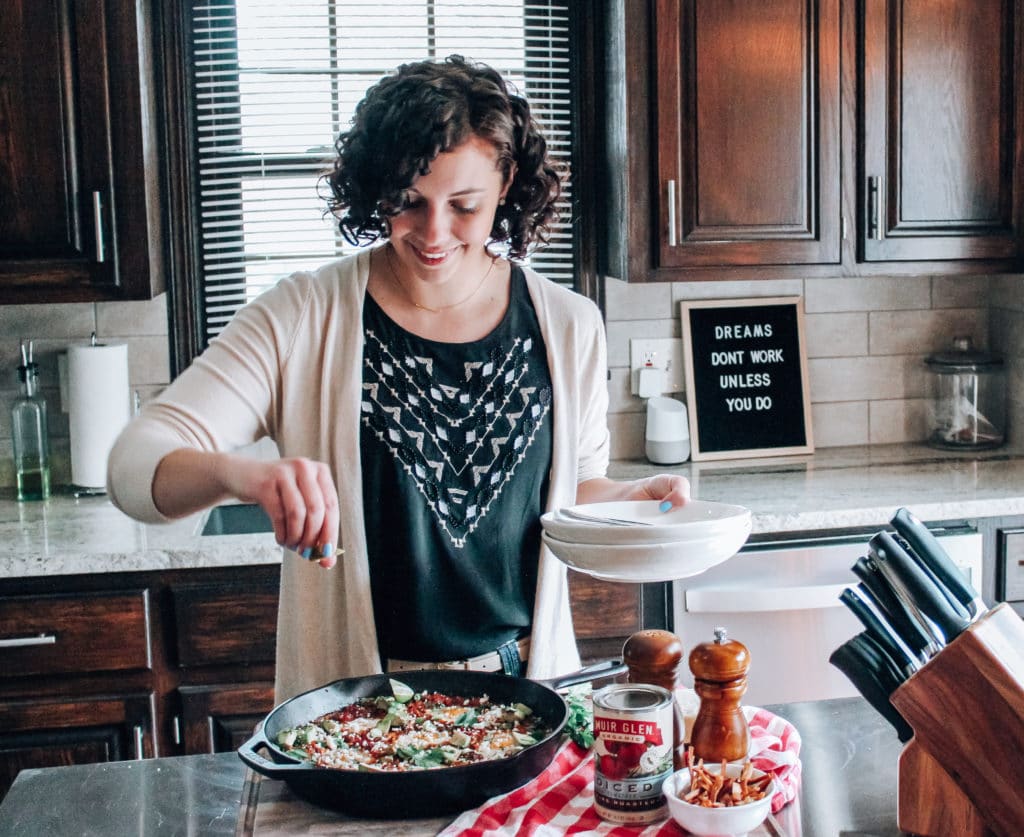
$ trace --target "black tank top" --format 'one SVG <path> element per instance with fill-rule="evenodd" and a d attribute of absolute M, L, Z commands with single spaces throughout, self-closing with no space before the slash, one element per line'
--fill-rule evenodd
<path fill-rule="evenodd" d="M 376 628 L 382 658 L 427 661 L 455 660 L 492 651 L 506 641 L 528 635 L 532 619 L 541 533 L 539 518 L 545 506 L 551 460 L 551 383 L 543 340 L 521 268 L 513 264 L 510 307 L 500 324 L 484 339 L 468 343 L 444 343 L 424 339 L 400 328 L 367 294 L 364 311 L 365 336 L 361 431 L 362 473 L 368 553 Z"/>

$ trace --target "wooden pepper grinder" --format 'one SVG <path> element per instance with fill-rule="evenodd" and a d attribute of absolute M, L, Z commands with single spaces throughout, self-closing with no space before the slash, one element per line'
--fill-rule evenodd
<path fill-rule="evenodd" d="M 625 641 L 622 652 L 623 661 L 629 668 L 627 682 L 656 685 L 666 689 L 673 695 L 673 758 L 675 770 L 685 766 L 685 720 L 674 695 L 684 654 L 684 648 L 679 638 L 668 630 L 648 629 L 633 634 Z"/>
<path fill-rule="evenodd" d="M 691 733 L 691 743 L 695 757 L 711 763 L 746 759 L 749 748 L 749 730 L 740 702 L 746 690 L 750 658 L 748 650 L 742 643 L 727 638 L 726 629 L 719 627 L 714 629 L 715 641 L 698 644 L 690 653 L 689 665 L 694 677 L 694 688 L 700 699 L 700 706 Z"/>

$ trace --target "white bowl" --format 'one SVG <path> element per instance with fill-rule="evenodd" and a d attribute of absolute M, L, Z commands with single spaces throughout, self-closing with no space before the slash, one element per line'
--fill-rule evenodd
<path fill-rule="evenodd" d="M 662 792 L 666 799 L 672 819 L 688 832 L 703 837 L 740 837 L 757 828 L 767 817 L 770 811 L 772 797 L 775 791 L 775 781 L 770 783 L 764 796 L 759 800 L 736 806 L 713 808 L 704 807 L 685 802 L 681 797 L 690 790 L 690 772 L 688 768 L 675 772 L 664 781 Z M 739 777 L 743 766 L 739 763 L 726 764 L 726 776 Z M 722 765 L 705 765 L 708 772 L 718 774 Z M 755 769 L 751 775 L 755 778 L 766 775 L 761 771 Z"/>
<path fill-rule="evenodd" d="M 553 537 L 546 531 L 542 533 L 542 541 L 559 560 L 576 570 L 600 579 L 633 583 L 650 583 L 667 581 L 696 575 L 728 559 L 738 551 L 745 541 L 749 530 L 740 529 L 723 535 L 715 535 L 705 538 L 663 543 L 617 544 L 592 544 L 564 541 Z"/>
<path fill-rule="evenodd" d="M 686 504 L 662 513 L 659 501 L 624 501 L 577 505 L 563 510 L 545 513 L 541 518 L 542 528 L 550 535 L 561 540 L 579 543 L 612 544 L 661 543 L 704 539 L 719 535 L 726 536 L 743 530 L 746 536 L 751 532 L 751 511 L 743 506 L 690 499 Z M 622 520 L 637 521 L 640 525 L 629 526 L 581 521 L 567 516 L 572 513 Z"/>

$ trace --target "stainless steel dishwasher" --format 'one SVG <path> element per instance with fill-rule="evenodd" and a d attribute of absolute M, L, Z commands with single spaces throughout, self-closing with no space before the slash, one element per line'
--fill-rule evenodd
<path fill-rule="evenodd" d="M 844 588 L 858 583 L 850 568 L 857 558 L 867 553 L 867 543 L 873 532 L 750 543 L 734 557 L 700 575 L 673 582 L 671 599 L 672 627 L 687 648 L 713 638 L 715 627 L 724 626 L 730 636 L 748 647 L 752 661 L 744 703 L 756 705 L 852 696 L 859 694 L 842 673 L 829 664 L 828 656 L 842 643 L 861 630 L 862 626 L 838 599 Z M 980 589 L 982 566 L 982 535 L 968 525 L 929 527 L 970 582 Z"/>

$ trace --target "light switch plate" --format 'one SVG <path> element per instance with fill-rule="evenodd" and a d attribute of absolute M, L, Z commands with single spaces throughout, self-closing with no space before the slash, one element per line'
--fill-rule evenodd
<path fill-rule="evenodd" d="M 637 396 L 639 370 L 649 364 L 666 371 L 666 394 L 685 392 L 685 379 L 683 357 L 682 340 L 678 338 L 660 338 L 656 339 L 630 339 L 631 393 Z"/>

